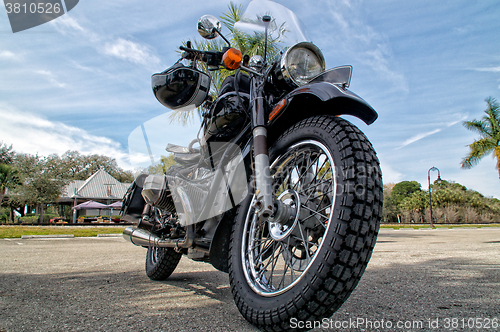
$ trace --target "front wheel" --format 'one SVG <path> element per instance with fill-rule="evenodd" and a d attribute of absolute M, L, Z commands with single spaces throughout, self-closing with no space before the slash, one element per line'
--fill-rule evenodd
<path fill-rule="evenodd" d="M 317 116 L 299 122 L 283 134 L 269 150 L 274 200 L 279 200 L 286 217 L 276 221 L 260 221 L 255 212 L 252 194 L 240 205 L 231 236 L 229 271 L 231 287 L 237 307 L 247 320 L 258 327 L 275 331 L 286 330 L 300 326 L 299 322 L 318 320 L 332 315 L 347 299 L 358 283 L 370 259 L 377 237 L 382 210 L 382 182 L 378 159 L 369 141 L 356 127 L 343 119 L 327 116 Z"/>

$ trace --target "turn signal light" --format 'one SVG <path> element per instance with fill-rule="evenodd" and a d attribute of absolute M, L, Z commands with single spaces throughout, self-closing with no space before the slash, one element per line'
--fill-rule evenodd
<path fill-rule="evenodd" d="M 223 64 L 226 68 L 230 70 L 234 70 L 239 68 L 243 57 L 242 53 L 238 50 L 234 48 L 231 48 L 225 52 L 222 59 L 223 60 Z"/>
<path fill-rule="evenodd" d="M 270 114 L 269 115 L 269 120 L 271 121 L 275 119 L 281 111 L 285 107 L 287 103 L 286 99 L 282 99 L 274 108 Z"/>

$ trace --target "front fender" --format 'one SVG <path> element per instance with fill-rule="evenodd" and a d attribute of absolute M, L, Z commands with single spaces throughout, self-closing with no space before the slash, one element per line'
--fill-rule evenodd
<path fill-rule="evenodd" d="M 326 114 L 337 115 L 351 115 L 360 119 L 370 126 L 378 117 L 378 114 L 369 104 L 356 94 L 335 84 L 327 82 L 319 82 L 305 85 L 290 92 L 280 103 L 284 106 L 280 110 L 277 106 L 270 114 L 270 119 L 269 126 L 271 127 L 283 121 L 283 118 L 292 119 L 294 123 L 312 115 Z M 282 114 L 286 114 L 285 118 Z"/>

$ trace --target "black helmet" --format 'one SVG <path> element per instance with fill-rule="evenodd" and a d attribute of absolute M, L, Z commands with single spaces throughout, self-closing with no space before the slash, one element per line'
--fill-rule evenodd
<path fill-rule="evenodd" d="M 154 74 L 152 77 L 152 89 L 158 101 L 163 105 L 171 109 L 176 109 L 193 105 L 198 108 L 206 99 L 210 88 L 210 77 L 205 73 L 191 67 L 187 67 L 180 63 L 178 63 L 161 73 Z"/>

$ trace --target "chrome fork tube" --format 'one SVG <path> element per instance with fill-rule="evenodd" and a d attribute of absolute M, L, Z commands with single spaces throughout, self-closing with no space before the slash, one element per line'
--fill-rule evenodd
<path fill-rule="evenodd" d="M 266 220 L 273 215 L 273 205 L 268 151 L 267 140 L 267 133 L 265 113 L 265 103 L 263 89 L 265 78 L 260 76 L 253 75 L 250 92 L 253 103 L 252 108 L 252 130 L 254 146 L 254 170 L 256 190 L 256 201 L 255 206 L 258 216 Z"/>
<path fill-rule="evenodd" d="M 257 212 L 260 217 L 267 219 L 273 215 L 273 206 L 271 184 L 271 179 L 269 165 L 269 159 L 267 147 L 267 131 L 265 127 L 257 127 L 253 130 L 254 146 L 254 157 L 255 163 L 254 168 L 256 184 L 256 198 L 257 196 L 256 204 Z"/>

